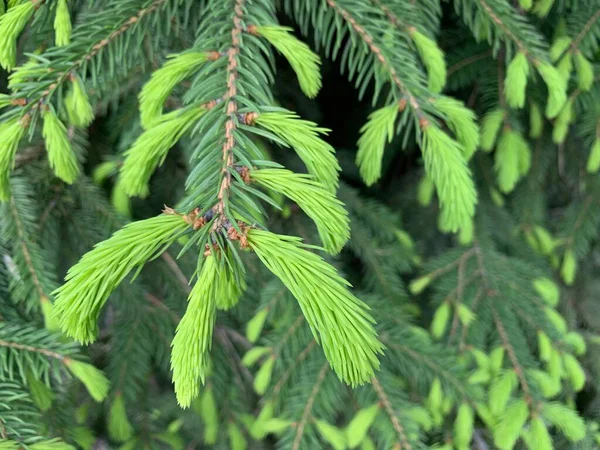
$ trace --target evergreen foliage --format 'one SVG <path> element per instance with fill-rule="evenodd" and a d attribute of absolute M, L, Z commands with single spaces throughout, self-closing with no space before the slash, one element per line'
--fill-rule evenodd
<path fill-rule="evenodd" d="M 0 449 L 233 449 L 345 450 L 600 449 L 600 325 L 597 240 L 600 224 L 600 0 L 129 0 L 0 0 L 0 389 Z"/>

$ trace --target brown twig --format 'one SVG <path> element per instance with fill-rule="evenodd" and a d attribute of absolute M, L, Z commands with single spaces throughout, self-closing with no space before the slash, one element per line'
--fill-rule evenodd
<path fill-rule="evenodd" d="M 218 202 L 215 209 L 220 216 L 215 223 L 216 227 L 222 226 L 225 219 L 224 213 L 226 197 L 228 196 L 232 178 L 229 170 L 234 164 L 234 159 L 233 148 L 235 144 L 234 133 L 237 126 L 237 117 L 238 105 L 236 100 L 237 92 L 238 62 L 237 57 L 240 51 L 240 36 L 243 31 L 243 26 L 242 19 L 245 0 L 237 0 L 234 9 L 233 27 L 231 33 L 232 44 L 227 53 L 228 63 L 226 71 L 227 75 L 227 92 L 225 97 L 227 102 L 226 112 L 229 118 L 225 124 L 225 141 L 223 145 L 222 156 L 224 165 L 223 170 L 223 177 L 218 194 Z"/>
<path fill-rule="evenodd" d="M 300 421 L 297 426 L 295 438 L 293 442 L 292 450 L 298 450 L 300 446 L 306 425 L 311 416 L 312 409 L 315 400 L 320 390 L 321 386 L 324 381 L 326 376 L 329 371 L 329 363 L 325 362 L 318 374 L 315 384 L 309 396 Z"/>
<path fill-rule="evenodd" d="M 395 413 L 390 400 L 376 377 L 371 378 L 372 385 L 386 412 L 399 439 L 399 445 L 398 449 L 413 450 L 407 438 L 406 434 Z"/>

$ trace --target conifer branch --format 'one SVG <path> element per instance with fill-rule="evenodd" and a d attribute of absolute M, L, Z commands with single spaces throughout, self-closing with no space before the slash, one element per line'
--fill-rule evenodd
<path fill-rule="evenodd" d="M 396 349 L 401 352 L 410 355 L 411 358 L 421 361 L 435 373 L 436 375 L 445 380 L 450 384 L 454 386 L 459 393 L 463 396 L 463 400 L 472 403 L 472 398 L 464 388 L 464 384 L 451 373 L 446 370 L 433 359 L 424 354 L 419 353 L 413 349 L 397 342 L 393 342 L 388 338 L 382 335 L 381 340 L 391 349 Z"/>
<path fill-rule="evenodd" d="M 292 450 L 299 450 L 306 426 L 312 415 L 312 409 L 315 401 L 319 393 L 323 383 L 330 369 L 328 361 L 324 364 L 318 373 L 315 383 L 304 408 L 301 418 L 296 427 L 296 434 L 292 446 Z"/>
<path fill-rule="evenodd" d="M 534 400 L 531 394 L 531 390 L 527 381 L 524 370 L 519 362 L 514 349 L 511 344 L 503 324 L 494 308 L 492 306 L 492 310 L 494 317 L 494 322 L 503 343 L 503 346 L 507 352 L 514 370 L 517 375 L 524 394 L 525 400 L 530 407 L 534 407 Z"/>
<path fill-rule="evenodd" d="M 64 363 L 69 360 L 69 358 L 57 352 L 46 349 L 28 345 L 21 344 L 14 342 L 7 341 L 0 339 L 0 347 L 11 348 L 28 352 L 41 354 L 49 358 L 56 359 Z"/>
<path fill-rule="evenodd" d="M 584 25 L 579 33 L 576 35 L 571 44 L 572 51 L 576 50 L 579 46 L 582 40 L 589 32 L 592 27 L 593 27 L 594 23 L 600 20 L 600 9 L 598 9 L 589 19 Z"/>
<path fill-rule="evenodd" d="M 292 364 L 286 370 L 282 375 L 274 386 L 272 390 L 272 395 L 277 396 L 289 378 L 290 378 L 294 371 L 301 362 L 306 359 L 315 347 L 317 347 L 317 342 L 313 337 L 308 344 L 298 355 L 294 360 Z"/>
<path fill-rule="evenodd" d="M 399 444 L 398 450 L 404 449 L 405 450 L 412 450 L 412 447 L 409 442 L 405 432 L 396 415 L 390 400 L 380 383 L 377 377 L 372 377 L 371 383 L 390 420 L 399 440 L 398 444 Z"/>
<path fill-rule="evenodd" d="M 395 68 L 390 63 L 382 52 L 381 48 L 376 44 L 373 38 L 365 28 L 359 24 L 355 18 L 347 10 L 343 8 L 334 0 L 326 0 L 327 5 L 331 8 L 347 22 L 361 39 L 365 42 L 371 51 L 376 57 L 379 62 L 388 73 L 392 82 L 404 96 L 409 105 L 413 108 L 419 119 L 422 115 L 420 104 L 418 100 L 409 90 L 405 84 L 400 78 Z M 403 109 L 402 102 L 398 108 Z"/>
<path fill-rule="evenodd" d="M 27 97 L 27 103 L 23 108 L 24 113 L 31 108 L 38 108 L 41 102 L 47 103 L 56 90 L 66 81 L 73 79 L 74 73 L 91 60 L 103 49 L 111 43 L 117 38 L 128 31 L 131 27 L 137 24 L 143 19 L 155 11 L 169 0 L 154 0 L 149 6 L 141 8 L 133 15 L 128 18 L 123 20 L 106 36 L 92 44 L 86 52 L 79 55 L 72 63 L 68 70 L 63 71 L 55 78 L 53 82 L 43 81 L 48 85 L 46 89 L 40 92 L 36 98 Z"/>
<path fill-rule="evenodd" d="M 20 242 L 19 244 L 23 254 L 25 262 L 29 271 L 34 285 L 39 297 L 40 301 L 48 301 L 49 297 L 45 292 L 42 286 L 32 259 L 27 243 L 24 228 L 15 203 L 14 197 L 11 194 L 10 201 L 10 208 L 14 221 Z"/>

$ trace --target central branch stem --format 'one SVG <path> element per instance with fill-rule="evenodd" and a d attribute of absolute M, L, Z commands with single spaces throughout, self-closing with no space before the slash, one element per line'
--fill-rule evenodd
<path fill-rule="evenodd" d="M 237 58 L 240 50 L 240 36 L 243 30 L 242 20 L 244 0 L 237 0 L 235 5 L 233 22 L 234 26 L 231 33 L 232 44 L 227 53 L 228 60 L 227 71 L 227 92 L 225 97 L 227 100 L 226 112 L 229 117 L 225 125 L 225 141 L 223 145 L 223 149 L 222 156 L 224 164 L 223 171 L 223 177 L 218 195 L 219 202 L 216 206 L 216 211 L 221 217 L 217 220 L 221 223 L 224 219 L 225 200 L 228 194 L 231 183 L 231 174 L 228 170 L 234 165 L 234 159 L 233 148 L 235 143 L 234 136 L 234 132 L 237 127 L 237 115 L 238 107 L 236 99 L 237 91 L 237 72 L 238 62 Z"/>

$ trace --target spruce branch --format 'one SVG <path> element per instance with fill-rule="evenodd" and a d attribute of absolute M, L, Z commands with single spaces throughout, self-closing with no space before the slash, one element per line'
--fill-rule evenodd
<path fill-rule="evenodd" d="M 330 370 L 329 364 L 326 362 L 319 371 L 312 389 L 304 407 L 301 418 L 296 427 L 296 431 L 292 446 L 292 450 L 299 450 L 307 424 L 311 418 L 313 405 L 325 379 Z"/>
<path fill-rule="evenodd" d="M 418 99 L 410 91 L 405 84 L 400 78 L 395 68 L 390 63 L 380 47 L 375 42 L 374 38 L 370 34 L 357 20 L 350 12 L 342 7 L 334 0 L 326 0 L 326 4 L 336 12 L 336 14 L 342 17 L 362 40 L 363 40 L 379 62 L 389 75 L 390 80 L 397 88 L 400 93 L 406 100 L 409 106 L 413 109 L 414 113 L 420 116 L 421 107 Z"/>
<path fill-rule="evenodd" d="M 413 448 L 409 442 L 404 429 L 394 411 L 394 409 L 389 398 L 378 379 L 375 377 L 370 380 L 373 388 L 376 392 L 378 397 L 381 402 L 396 433 L 398 438 L 398 449 L 412 450 Z"/>

